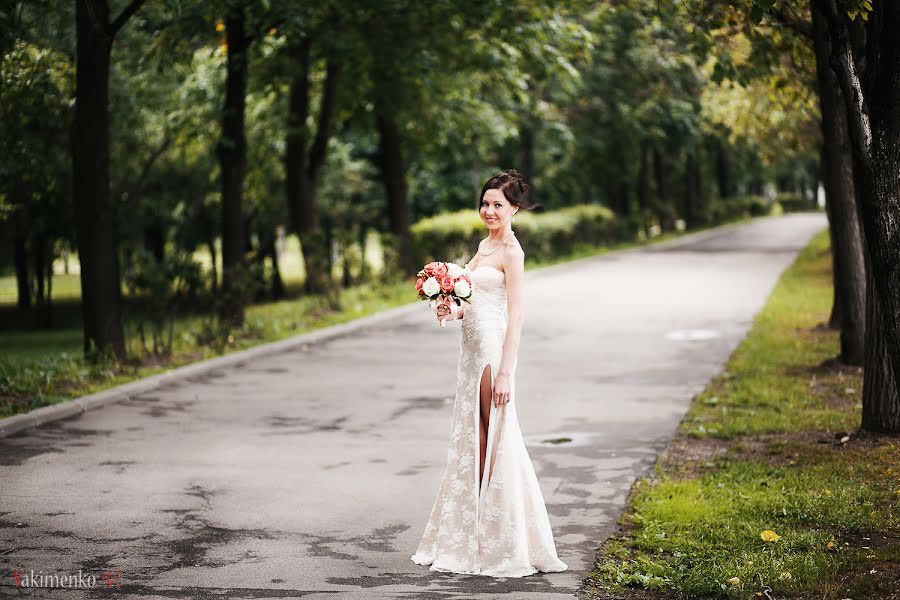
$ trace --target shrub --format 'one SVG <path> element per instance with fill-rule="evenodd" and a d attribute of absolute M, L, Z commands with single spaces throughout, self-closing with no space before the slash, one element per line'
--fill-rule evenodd
<path fill-rule="evenodd" d="M 794 212 L 814 210 L 818 208 L 800 193 L 793 193 L 785 192 L 776 194 L 775 200 L 782 208 L 784 212 Z"/>
<path fill-rule="evenodd" d="M 130 295 L 135 298 L 136 310 L 132 317 L 136 324 L 143 352 L 166 356 L 171 353 L 175 317 L 181 303 L 195 299 L 197 291 L 204 285 L 204 278 L 201 266 L 193 260 L 188 253 L 181 252 L 168 254 L 159 262 L 147 250 L 139 249 L 134 253 L 132 262 L 124 277 Z"/>
<path fill-rule="evenodd" d="M 546 259 L 569 254 L 579 245 L 584 244 L 595 246 L 635 238 L 634 222 L 617 220 L 610 209 L 596 205 L 578 205 L 541 213 L 521 212 L 517 215 L 514 230 L 531 258 Z M 485 234 L 484 224 L 475 210 L 464 210 L 451 213 L 445 213 L 418 221 L 411 229 L 413 251 L 416 261 L 421 264 L 436 260 L 465 261 Z"/>
<path fill-rule="evenodd" d="M 746 217 L 767 215 L 771 213 L 774 205 L 763 196 L 748 195 L 714 199 L 708 204 L 706 217 L 707 221 L 713 224 L 717 224 Z"/>

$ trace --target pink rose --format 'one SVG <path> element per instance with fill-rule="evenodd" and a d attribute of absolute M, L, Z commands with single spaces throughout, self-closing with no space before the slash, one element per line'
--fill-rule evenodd
<path fill-rule="evenodd" d="M 445 263 L 440 263 L 433 269 L 433 275 L 440 280 L 448 273 L 447 267 Z"/>
<path fill-rule="evenodd" d="M 417 293 L 421 293 L 423 284 L 424 284 L 425 278 L 418 278 L 415 285 Z"/>
<path fill-rule="evenodd" d="M 427 275 L 431 276 L 435 274 L 434 271 L 435 267 L 437 267 L 440 263 L 436 262 L 433 262 L 426 264 L 423 270 L 425 271 Z"/>
<path fill-rule="evenodd" d="M 439 282 L 441 287 L 441 290 L 445 292 L 449 292 L 454 289 L 455 282 L 453 278 L 446 274 L 439 278 Z"/>

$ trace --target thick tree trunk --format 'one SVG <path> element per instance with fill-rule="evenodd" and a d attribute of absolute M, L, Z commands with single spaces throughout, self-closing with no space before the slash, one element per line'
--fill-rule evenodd
<path fill-rule="evenodd" d="M 72 129 L 73 189 L 76 236 L 79 255 L 85 354 L 90 357 L 97 351 L 112 354 L 122 360 L 125 356 L 118 251 L 114 231 L 114 211 L 109 188 L 109 144 L 108 81 L 111 46 L 116 27 L 110 27 L 107 0 L 76 0 L 76 76 L 75 107 Z"/>
<path fill-rule="evenodd" d="M 831 50 L 825 18 L 811 3 L 815 38 L 814 42 L 823 140 L 824 180 L 831 232 L 834 271 L 835 299 L 841 302 L 841 308 L 834 311 L 840 318 L 841 361 L 850 365 L 863 365 L 865 357 L 866 303 L 866 276 L 861 231 L 855 197 L 853 163 L 853 156 L 849 134 L 846 109 L 837 79 L 829 65 Z"/>
<path fill-rule="evenodd" d="M 870 272 L 868 282 L 866 295 L 869 333 L 866 337 L 863 395 L 862 429 L 869 431 L 890 432 L 900 432 L 900 398 L 890 360 L 890 356 L 884 336 L 879 333 L 884 325 L 881 312 L 880 301 L 875 290 L 874 279 Z"/>
<path fill-rule="evenodd" d="M 869 304 L 879 322 L 877 327 L 872 325 L 873 314 L 867 327 L 871 335 L 878 334 L 878 344 L 884 344 L 885 377 L 892 378 L 894 386 L 879 386 L 880 391 L 864 393 L 863 410 L 867 429 L 900 432 L 900 419 L 895 418 L 900 400 L 897 384 L 900 379 L 900 246 L 900 46 L 896 41 L 896 33 L 900 28 L 900 4 L 891 2 L 874 4 L 866 22 L 865 77 L 860 78 L 848 27 L 848 17 L 839 9 L 835 0 L 816 0 L 815 5 L 826 18 L 832 45 L 831 65 L 837 76 L 846 102 L 858 189 L 857 198 L 862 219 L 867 266 L 871 278 L 868 285 L 877 296 L 877 301 Z M 866 371 L 872 370 L 879 362 L 879 358 L 867 356 Z M 866 385 L 872 387 L 874 374 L 868 374 Z"/>
<path fill-rule="evenodd" d="M 409 225 L 406 184 L 400 133 L 395 121 L 395 117 L 383 103 L 376 107 L 376 124 L 379 135 L 379 164 L 388 205 L 390 228 L 396 240 L 398 267 L 403 275 L 414 275 L 418 269 L 413 263 Z"/>
<path fill-rule="evenodd" d="M 219 315 L 222 320 L 234 326 L 242 326 L 244 319 L 244 292 L 242 287 L 246 282 L 243 254 L 244 246 L 242 207 L 243 187 L 246 165 L 245 107 L 248 49 L 243 5 L 236 5 L 226 17 L 226 35 L 228 46 L 226 77 L 226 92 L 222 125 L 222 136 L 218 145 L 218 153 L 221 166 L 222 212 L 222 291 Z"/>

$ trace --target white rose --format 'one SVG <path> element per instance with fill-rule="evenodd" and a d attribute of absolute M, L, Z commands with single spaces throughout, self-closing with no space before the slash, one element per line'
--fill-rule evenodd
<path fill-rule="evenodd" d="M 426 296 L 432 296 L 436 294 L 440 291 L 440 285 L 435 277 L 429 277 L 423 284 L 422 289 Z"/>
<path fill-rule="evenodd" d="M 463 268 L 458 265 L 459 264 L 453 263 L 447 263 L 448 274 L 455 279 L 459 277 L 463 274 Z"/>
<path fill-rule="evenodd" d="M 470 285 L 465 279 L 461 279 L 456 282 L 454 289 L 455 294 L 460 298 L 465 298 L 469 296 L 471 292 Z"/>

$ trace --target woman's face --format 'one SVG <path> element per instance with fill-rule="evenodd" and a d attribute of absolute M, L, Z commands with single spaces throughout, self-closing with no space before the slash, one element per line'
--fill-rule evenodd
<path fill-rule="evenodd" d="M 480 207 L 480 216 L 489 229 L 503 229 L 518 209 L 518 207 L 511 205 L 500 190 L 496 189 L 489 189 L 483 196 Z"/>

